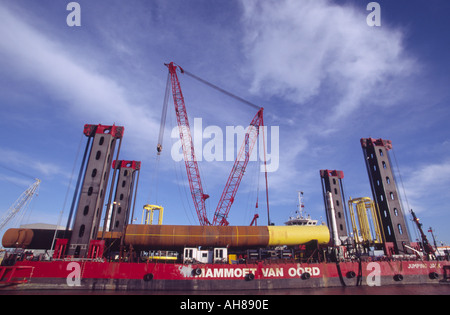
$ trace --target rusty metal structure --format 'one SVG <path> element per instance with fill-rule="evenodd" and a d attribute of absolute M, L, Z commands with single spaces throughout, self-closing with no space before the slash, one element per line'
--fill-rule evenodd
<path fill-rule="evenodd" d="M 128 225 L 125 236 L 125 244 L 132 244 L 135 249 L 181 248 L 188 247 L 197 247 L 200 243 L 202 247 L 255 248 L 283 245 L 294 245 L 307 243 L 313 240 L 317 240 L 319 244 L 323 245 L 329 242 L 330 236 L 328 228 L 322 225 L 320 226 L 185 226 L 163 225 Z"/>

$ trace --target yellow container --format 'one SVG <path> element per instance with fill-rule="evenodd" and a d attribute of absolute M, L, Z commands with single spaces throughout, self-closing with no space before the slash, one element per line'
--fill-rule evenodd
<path fill-rule="evenodd" d="M 330 239 L 330 233 L 328 227 L 324 225 L 318 225 L 316 226 L 268 226 L 269 234 L 269 246 L 279 246 L 284 245 L 291 246 L 308 243 L 312 240 L 317 240 L 320 245 L 324 245 L 329 243 Z"/>

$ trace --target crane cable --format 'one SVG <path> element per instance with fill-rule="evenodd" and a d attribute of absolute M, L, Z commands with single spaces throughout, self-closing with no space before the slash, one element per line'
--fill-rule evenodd
<path fill-rule="evenodd" d="M 407 196 L 403 180 L 402 174 L 401 174 L 397 159 L 394 148 L 392 148 L 392 152 L 394 157 L 395 163 L 403 192 L 403 193 L 406 203 L 408 209 L 411 209 L 410 206 Z M 402 206 L 401 209 L 403 216 L 406 217 L 405 212 L 403 209 L 403 204 L 400 191 L 399 190 L 398 196 Z M 407 220 L 405 220 L 407 231 L 409 238 L 411 238 L 411 234 L 410 227 Z M 395 175 L 393 171 L 394 177 L 395 180 Z M 417 230 L 416 232 L 416 237 L 417 235 Z"/>
<path fill-rule="evenodd" d="M 268 181 L 267 162 L 266 152 L 265 137 L 265 132 L 264 123 L 262 123 L 263 131 L 262 129 L 263 137 L 263 141 L 264 161 L 264 167 L 266 190 L 266 195 L 267 213 L 268 225 L 271 225 L 270 215 L 269 206 L 269 200 Z"/>
<path fill-rule="evenodd" d="M 183 68 L 178 65 L 176 65 L 180 68 L 181 73 L 186 74 L 200 82 L 214 89 L 247 105 L 255 109 L 261 109 L 261 107 L 250 102 L 236 95 L 221 88 L 210 82 L 195 75 L 190 72 L 187 71 Z"/>
<path fill-rule="evenodd" d="M 157 155 L 159 156 L 162 150 L 162 146 L 164 135 L 166 121 L 168 104 L 170 88 L 170 72 L 167 77 L 166 87 L 163 105 L 162 113 L 161 115 L 160 128 L 158 140 L 157 151 Z"/>
<path fill-rule="evenodd" d="M 152 193 L 152 187 L 154 182 L 155 187 L 154 196 L 155 200 L 154 204 L 158 204 L 158 179 L 159 171 L 160 157 L 163 147 L 163 142 L 164 136 L 168 105 L 170 88 L 170 74 L 169 72 L 167 79 L 164 99 L 161 116 L 160 125 L 157 148 L 157 154 L 154 169 L 151 182 L 151 186 L 148 198 L 149 203 L 151 203 Z"/>
<path fill-rule="evenodd" d="M 0 167 L 5 169 L 16 173 L 20 175 L 28 178 L 34 180 L 36 180 L 36 178 L 30 175 L 25 173 L 12 168 L 8 167 L 4 165 L 0 164 Z"/>

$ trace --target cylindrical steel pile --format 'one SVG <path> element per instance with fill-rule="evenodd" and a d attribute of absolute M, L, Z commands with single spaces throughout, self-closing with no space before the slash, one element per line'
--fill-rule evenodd
<path fill-rule="evenodd" d="M 211 226 L 183 226 L 161 225 L 128 225 L 125 237 L 125 244 L 129 245 L 132 244 L 134 248 L 171 248 L 194 247 L 198 246 L 209 247 L 253 248 L 282 245 L 286 245 L 290 246 L 304 244 L 316 239 L 321 244 L 328 244 L 330 239 L 330 234 L 328 228 L 322 225 L 318 226 Z"/>
<path fill-rule="evenodd" d="M 165 225 L 128 225 L 125 235 L 124 243 L 138 250 L 165 249 L 202 246 L 207 247 L 250 248 L 256 248 L 282 245 L 293 246 L 303 244 L 316 240 L 322 245 L 328 244 L 330 239 L 329 229 L 325 225 L 313 226 L 187 226 Z M 54 230 L 21 229 L 10 229 L 5 232 L 2 241 L 3 247 L 8 248 L 50 249 L 54 234 Z M 105 239 L 120 238 L 120 233 L 114 233 L 106 232 Z M 61 238 L 64 231 L 58 231 L 57 238 Z M 102 237 L 103 233 L 99 232 L 98 237 Z"/>

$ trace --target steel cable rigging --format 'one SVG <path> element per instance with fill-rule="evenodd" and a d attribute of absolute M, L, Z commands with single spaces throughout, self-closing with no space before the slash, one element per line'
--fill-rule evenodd
<path fill-rule="evenodd" d="M 183 153 L 191 194 L 200 224 L 203 225 L 216 225 L 225 226 L 229 224 L 227 218 L 231 207 L 250 158 L 251 153 L 260 134 L 260 129 L 264 130 L 263 108 L 245 100 L 185 70 L 172 62 L 164 65 L 169 69 L 161 118 L 160 130 L 158 139 L 157 150 L 158 158 L 162 151 L 165 126 L 169 97 L 170 86 L 172 89 L 172 94 Z M 205 201 L 209 198 L 208 194 L 204 193 L 201 177 L 196 157 L 187 113 L 181 86 L 177 74 L 177 70 L 216 90 L 249 106 L 259 110 L 249 125 L 244 140 L 231 171 L 217 207 L 212 222 L 209 221 L 206 209 Z M 266 173 L 266 190 L 267 208 L 268 206 L 267 170 Z M 265 138 L 263 141 L 265 156 Z M 264 157 L 264 162 L 266 166 L 266 157 Z"/>

